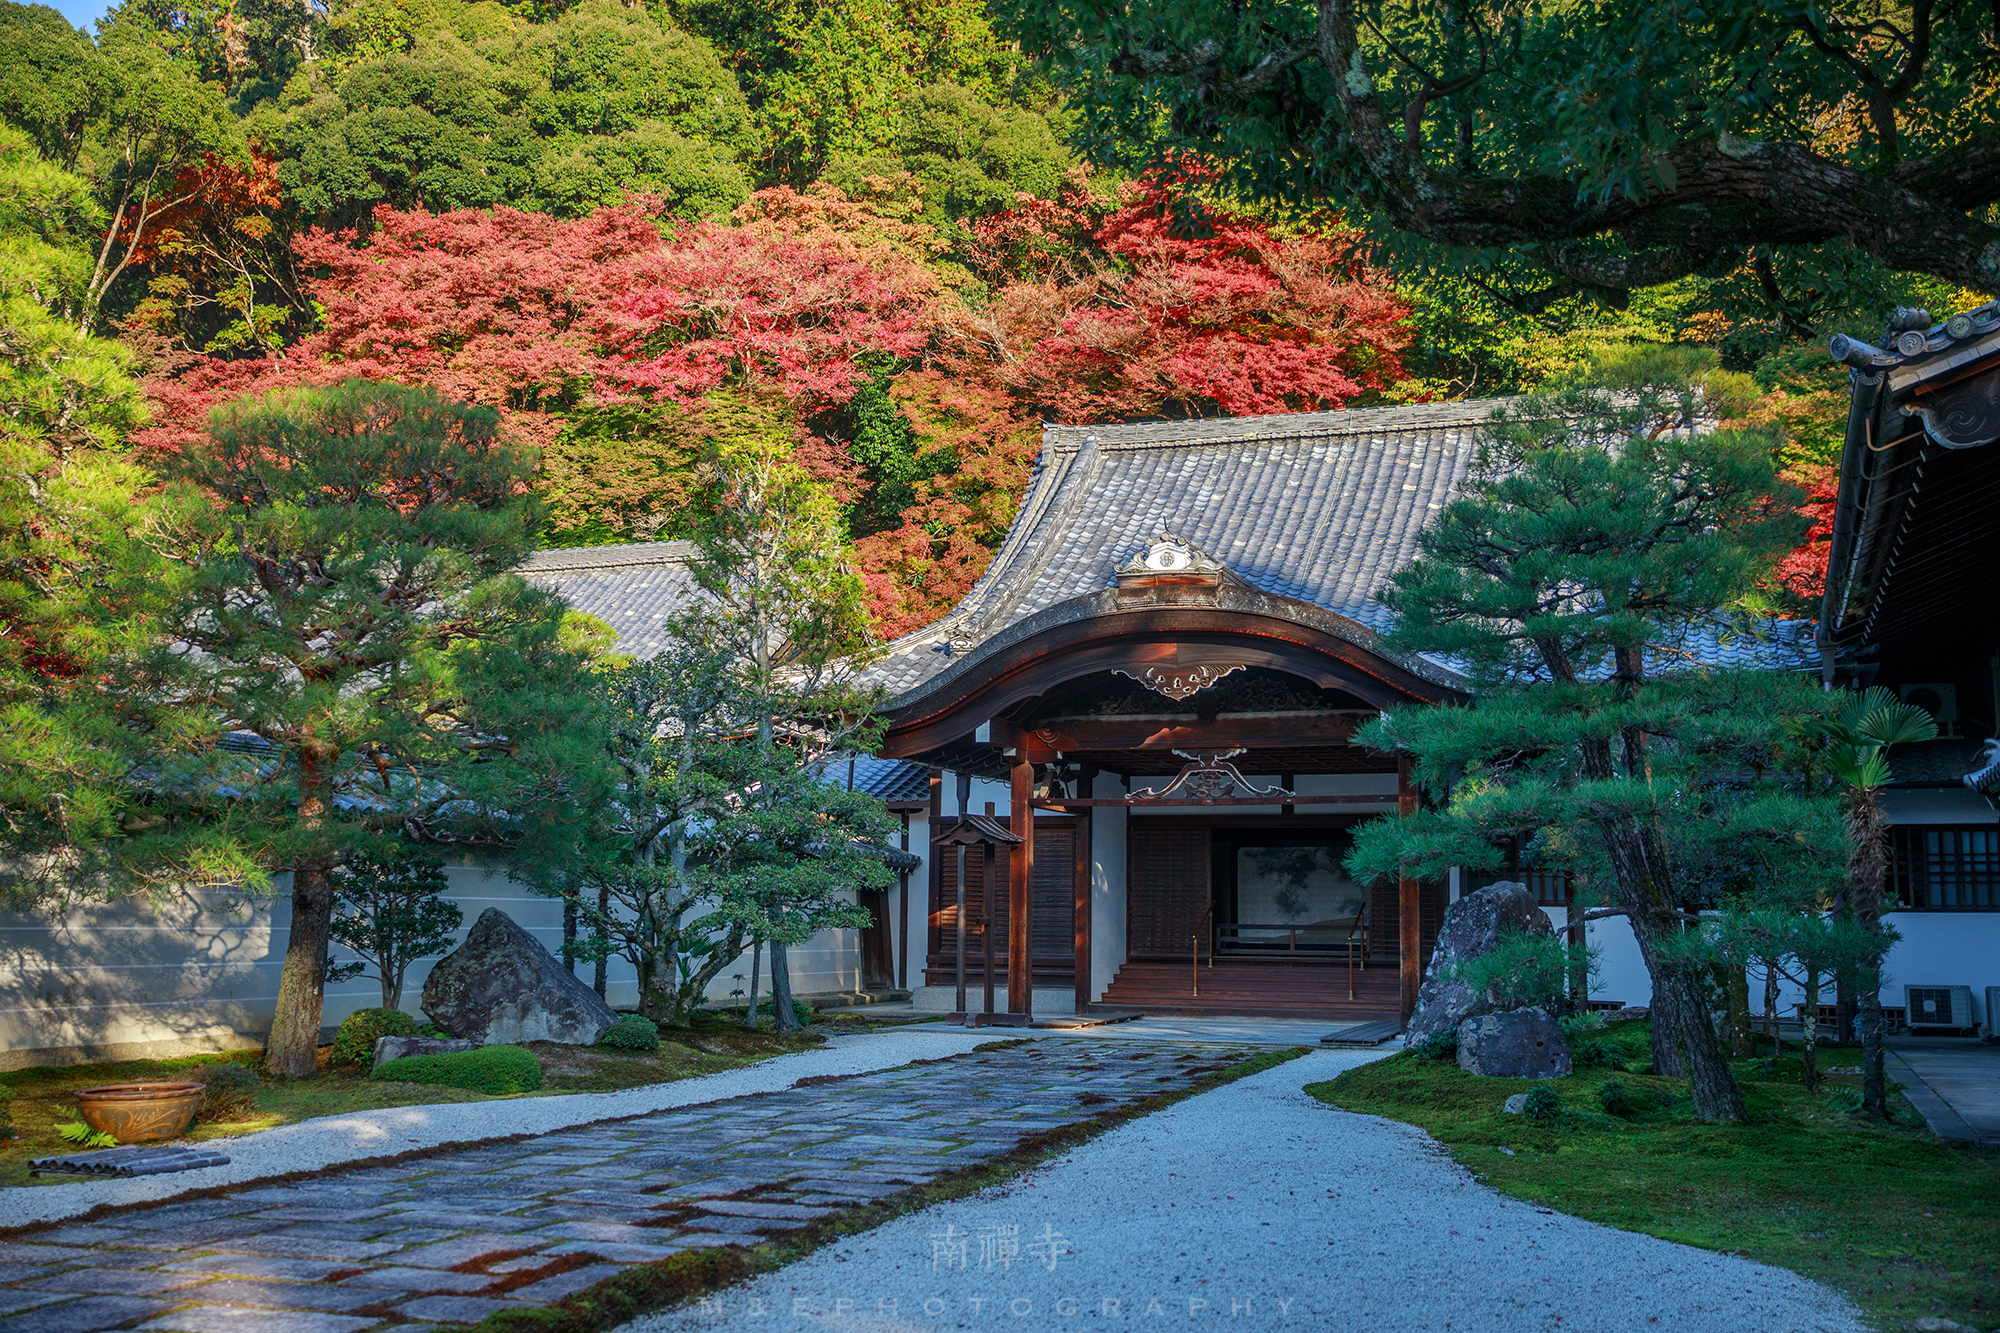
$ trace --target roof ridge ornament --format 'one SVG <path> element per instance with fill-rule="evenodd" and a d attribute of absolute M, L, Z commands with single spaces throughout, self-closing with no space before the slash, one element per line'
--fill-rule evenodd
<path fill-rule="evenodd" d="M 1227 574 L 1227 567 L 1189 542 L 1169 533 L 1160 532 L 1144 551 L 1136 555 L 1116 572 L 1122 584 L 1129 577 L 1143 578 L 1163 574 Z"/>

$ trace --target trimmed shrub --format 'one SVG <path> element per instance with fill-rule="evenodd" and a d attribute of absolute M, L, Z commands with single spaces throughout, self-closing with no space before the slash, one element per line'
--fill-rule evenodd
<path fill-rule="evenodd" d="M 516 1046 L 501 1045 L 484 1047 L 462 1053 L 410 1056 L 384 1062 L 369 1075 L 372 1079 L 453 1087 L 496 1095 L 536 1090 L 544 1081 L 540 1060 L 529 1050 Z"/>
<path fill-rule="evenodd" d="M 626 1049 L 644 1051 L 657 1051 L 659 1044 L 659 1031 L 656 1024 L 642 1015 L 623 1015 L 601 1035 L 597 1044 Z"/>
<path fill-rule="evenodd" d="M 373 1008 L 356 1011 L 340 1024 L 332 1046 L 331 1063 L 336 1066 L 366 1066 L 372 1063 L 376 1039 L 385 1036 L 418 1036 L 422 1026 L 414 1017 L 398 1009 Z"/>
<path fill-rule="evenodd" d="M 1459 1044 L 1459 1033 L 1456 1027 L 1431 1032 L 1408 1048 L 1417 1057 L 1433 1060 L 1455 1062 Z"/>
<path fill-rule="evenodd" d="M 1600 1040 L 1572 1042 L 1571 1050 L 1574 1066 L 1581 1067 L 1623 1068 L 1625 1055 L 1624 1049 L 1614 1042 Z"/>
<path fill-rule="evenodd" d="M 212 1066 L 199 1074 L 204 1087 L 203 1099 L 195 1117 L 198 1122 L 230 1122 L 243 1119 L 254 1109 L 260 1082 L 254 1070 L 241 1063 L 232 1061 Z"/>
<path fill-rule="evenodd" d="M 1544 1085 L 1530 1090 L 1524 1104 L 1524 1112 L 1529 1118 L 1539 1121 L 1553 1120 L 1561 1112 L 1561 1098 L 1554 1088 Z"/>

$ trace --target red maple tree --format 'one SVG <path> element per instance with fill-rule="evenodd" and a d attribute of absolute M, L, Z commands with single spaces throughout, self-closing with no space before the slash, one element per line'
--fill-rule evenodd
<path fill-rule="evenodd" d="M 930 473 L 915 482 L 900 525 L 856 543 L 881 631 L 891 636 L 919 627 L 950 607 L 974 582 L 1004 535 L 1034 463 L 1040 419 L 1088 422 L 1335 408 L 1398 380 L 1403 308 L 1336 228 L 1287 238 L 1260 221 L 1199 203 L 1200 173 L 1176 169 L 1104 194 L 1075 172 L 1054 201 L 1030 198 L 963 231 L 960 258 L 989 283 L 981 306 L 956 296 L 932 265 L 945 245 L 890 188 L 875 182 L 855 198 L 826 186 L 761 191 L 728 222 L 669 227 L 644 198 L 570 221 L 504 208 L 438 214 L 379 208 L 367 233 L 312 231 L 296 240 L 297 261 L 322 315 L 318 330 L 261 359 L 198 358 L 150 381 L 157 416 L 140 443 L 169 451 L 201 430 L 214 404 L 245 393 L 359 377 L 405 380 L 501 408 L 524 440 L 548 447 L 574 413 L 591 404 L 665 402 L 692 409 L 725 386 L 782 396 L 800 420 L 798 461 L 840 491 L 858 480 L 836 431 L 842 405 L 891 366 L 890 392 Z"/>

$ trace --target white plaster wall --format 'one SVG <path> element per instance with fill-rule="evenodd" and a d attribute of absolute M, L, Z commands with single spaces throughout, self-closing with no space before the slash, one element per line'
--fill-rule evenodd
<path fill-rule="evenodd" d="M 1650 978 L 1628 921 L 1620 916 L 1585 922 L 1586 945 L 1598 951 L 1597 981 L 1592 985 L 1591 998 L 1622 1001 L 1625 1005 L 1647 1005 L 1650 1001 Z M 1566 908 L 1544 906 L 1542 910 L 1559 934 L 1567 928 L 1569 914 Z"/>
<path fill-rule="evenodd" d="M 247 895 L 233 890 L 184 890 L 153 899 L 82 905 L 60 914 L 0 913 L 0 1069 L 43 1063 L 195 1053 L 259 1046 L 272 1021 L 289 932 L 290 878 L 282 875 L 269 895 Z M 447 866 L 451 898 L 465 914 L 454 948 L 485 910 L 498 907 L 554 953 L 561 947 L 562 906 L 479 864 L 464 860 Z M 861 980 L 858 930 L 827 930 L 789 951 L 794 992 L 807 994 L 858 989 Z M 380 983 L 367 976 L 328 987 L 322 1021 L 330 1028 L 356 1010 L 381 1004 Z M 606 999 L 615 1007 L 636 1003 L 636 977 L 629 962 L 608 959 Z M 437 959 L 414 962 L 406 976 L 401 1008 L 419 1015 L 423 984 Z M 709 999 L 722 1002 L 751 966 L 747 952 L 710 987 Z M 581 964 L 573 970 L 588 985 L 594 967 Z M 922 870 L 913 873 L 913 898 L 920 898 Z M 759 990 L 769 994 L 768 954 Z M 921 948 L 921 921 L 912 923 L 915 946 Z M 336 961 L 352 957 L 335 945 Z"/>
<path fill-rule="evenodd" d="M 1904 986 L 1971 986 L 1975 1021 L 1986 1027 L 1997 1020 L 1986 1004 L 1985 987 L 2000 986 L 2000 912 L 1904 912 L 1887 913 L 1884 920 L 1903 937 L 1893 946 L 1885 962 L 1882 1002 L 1887 1006 L 1904 1007 Z M 1803 999 L 1803 989 L 1788 982 L 1780 982 L 1780 1016 L 1790 1019 Z M 1762 1011 L 1764 978 L 1760 970 L 1750 973 L 1752 1011 Z M 1823 988 L 1820 1003 L 1833 1004 L 1833 989 L 1830 982 Z"/>
<path fill-rule="evenodd" d="M 280 876 L 269 895 L 249 895 L 229 889 L 182 890 L 154 899 L 84 904 L 58 915 L 31 912 L 0 915 L 0 1065 L 14 1067 L 43 1061 L 188 1053 L 257 1045 L 269 1030 L 290 932 L 290 876 Z M 561 941 L 561 906 L 479 865 L 464 861 L 447 866 L 451 897 L 465 913 L 455 944 L 486 909 L 497 906 L 554 951 Z M 328 987 L 323 1022 L 331 1027 L 356 1010 L 381 1004 L 379 981 L 363 977 Z M 609 967 L 607 999 L 629 1005 L 635 996 L 633 970 L 616 958 Z M 414 1014 L 434 959 L 415 962 L 406 977 L 401 1007 Z M 352 958 L 336 946 L 335 959 Z"/>

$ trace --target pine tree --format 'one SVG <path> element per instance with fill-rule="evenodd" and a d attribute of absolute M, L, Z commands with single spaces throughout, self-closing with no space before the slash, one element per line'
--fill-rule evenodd
<path fill-rule="evenodd" d="M 172 484 L 149 534 L 168 571 L 158 646 L 120 673 L 117 699 L 152 740 L 150 799 L 164 825 L 133 869 L 154 879 L 261 883 L 289 869 L 293 917 L 266 1066 L 280 1078 L 313 1072 L 337 868 L 353 855 L 384 857 L 394 840 L 523 851 L 608 783 L 574 676 L 581 657 L 560 641 L 561 602 L 512 575 L 534 541 L 541 510 L 527 490 L 534 458 L 506 443 L 493 410 L 449 401 L 426 389 L 358 381 L 238 403 L 215 413 L 208 432 L 166 468 Z"/>
<path fill-rule="evenodd" d="M 362 961 L 328 966 L 327 984 L 363 975 L 371 962 L 376 967 L 383 1009 L 399 1009 L 408 966 L 418 959 L 443 954 L 452 947 L 455 932 L 463 921 L 463 910 L 445 898 L 450 886 L 441 857 L 403 847 L 387 859 L 352 853 L 335 872 L 336 911 L 330 926 L 330 938 L 358 956 Z"/>
<path fill-rule="evenodd" d="M 1687 671 L 1655 679 L 1656 667 L 1698 651 L 1705 636 L 1728 633 L 1760 574 L 1796 540 L 1796 495 L 1775 476 L 1774 440 L 1759 432 L 1714 428 L 1729 411 L 1727 378 L 1689 356 L 1659 351 L 1601 367 L 1593 384 L 1522 403 L 1495 418 L 1462 493 L 1420 540 L 1422 552 L 1384 597 L 1400 615 L 1391 646 L 1455 659 L 1474 678 L 1480 701 L 1470 709 L 1403 710 L 1383 717 L 1362 739 L 1414 755 L 1419 783 L 1445 806 L 1408 821 L 1378 821 L 1359 836 L 1350 867 L 1369 878 L 1405 867 L 1494 864 L 1499 836 L 1529 834 L 1600 887 L 1630 924 L 1652 978 L 1655 1064 L 1662 1074 L 1685 1070 L 1702 1119 L 1741 1121 L 1744 1107 L 1710 1017 L 1713 960 L 1696 929 L 1700 909 L 1745 879 L 1812 868 L 1839 847 L 1813 803 L 1751 781 L 1783 734 L 1778 719 L 1817 707 L 1803 684 Z"/>
<path fill-rule="evenodd" d="M 147 551 L 128 537 L 139 525 L 138 495 L 150 483 L 125 448 L 125 435 L 145 419 L 130 352 L 113 342 L 76 331 L 76 311 L 89 282 L 91 245 L 104 220 L 82 179 L 42 159 L 16 131 L 0 130 L 0 875 L 23 897 L 55 897 L 95 887 L 106 869 L 102 855 L 120 835 L 132 790 L 122 779 L 128 764 L 118 727 L 77 698 L 148 594 Z"/>

